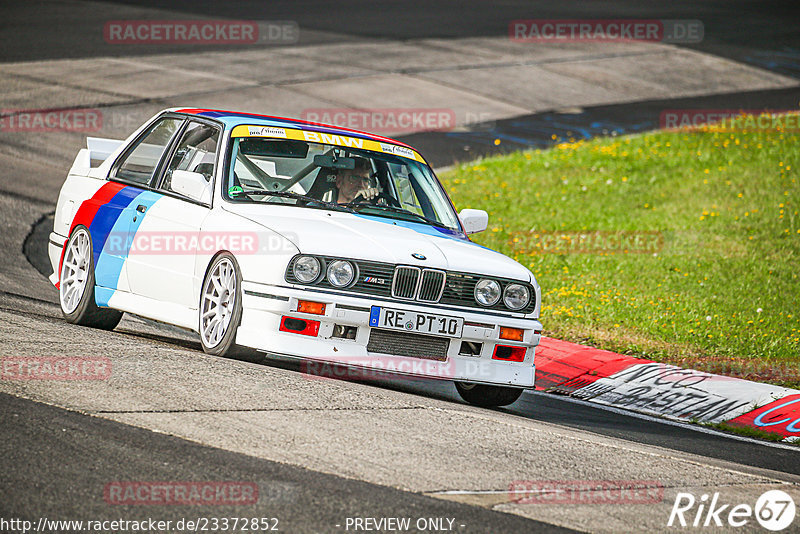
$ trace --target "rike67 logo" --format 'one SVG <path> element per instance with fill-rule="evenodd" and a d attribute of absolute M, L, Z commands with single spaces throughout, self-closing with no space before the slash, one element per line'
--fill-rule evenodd
<path fill-rule="evenodd" d="M 667 527 L 740 527 L 750 524 L 754 518 L 764 528 L 770 531 L 781 531 L 792 525 L 796 514 L 796 507 L 793 498 L 782 490 L 771 490 L 762 494 L 756 501 L 754 506 L 744 503 L 735 504 L 724 502 L 718 491 L 712 495 L 704 494 L 698 499 L 692 493 L 678 492 L 667 523 Z"/>

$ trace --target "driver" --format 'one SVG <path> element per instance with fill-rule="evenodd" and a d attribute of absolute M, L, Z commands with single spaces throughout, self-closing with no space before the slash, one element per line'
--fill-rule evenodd
<path fill-rule="evenodd" d="M 337 195 L 335 201 L 338 203 L 348 203 L 353 201 L 358 198 L 364 201 L 369 201 L 374 199 L 379 196 L 380 192 L 378 189 L 370 186 L 370 178 L 372 170 L 369 160 L 362 158 L 356 158 L 354 169 L 339 169 L 336 174 L 335 182 Z"/>

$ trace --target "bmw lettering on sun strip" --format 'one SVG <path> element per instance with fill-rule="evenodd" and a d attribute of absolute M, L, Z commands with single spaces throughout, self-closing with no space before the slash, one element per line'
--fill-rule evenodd
<path fill-rule="evenodd" d="M 396 140 L 353 130 L 293 119 L 202 109 L 173 108 L 158 113 L 124 141 L 89 137 L 77 156 L 59 195 L 48 251 L 64 317 L 71 323 L 112 330 L 126 312 L 196 331 L 206 353 L 231 356 L 247 350 L 358 369 L 377 368 L 394 376 L 421 376 L 454 381 L 463 399 L 479 406 L 507 406 L 535 383 L 534 351 L 540 340 L 540 289 L 531 271 L 509 258 L 471 242 L 469 235 L 487 229 L 488 214 L 471 208 L 457 213 L 431 168 L 416 150 Z"/>

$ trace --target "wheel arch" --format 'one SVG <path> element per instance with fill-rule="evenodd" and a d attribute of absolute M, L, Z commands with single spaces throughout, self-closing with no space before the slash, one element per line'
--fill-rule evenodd
<path fill-rule="evenodd" d="M 200 301 L 204 287 L 212 265 L 221 255 L 226 254 L 230 255 L 233 258 L 235 266 L 239 273 L 241 274 L 241 266 L 235 254 L 229 250 L 225 249 L 221 249 L 208 256 L 208 260 L 199 264 L 203 266 L 202 270 L 198 269 L 197 273 L 203 273 L 196 279 L 200 282 L 195 288 L 194 295 L 193 295 L 195 303 L 199 306 Z"/>

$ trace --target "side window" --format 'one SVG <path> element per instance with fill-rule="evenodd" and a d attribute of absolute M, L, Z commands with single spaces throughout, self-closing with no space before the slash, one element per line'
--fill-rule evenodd
<path fill-rule="evenodd" d="M 213 178 L 220 134 L 219 128 L 196 122 L 191 122 L 183 134 L 170 161 L 160 188 L 166 191 L 176 192 L 172 189 L 171 183 L 172 173 L 176 170 L 184 170 L 202 174 L 208 183 Z"/>
<path fill-rule="evenodd" d="M 126 155 L 116 171 L 116 177 L 123 180 L 143 185 L 148 184 L 152 178 L 164 151 L 175 133 L 184 121 L 177 118 L 165 118 L 154 124 L 133 150 Z"/>

